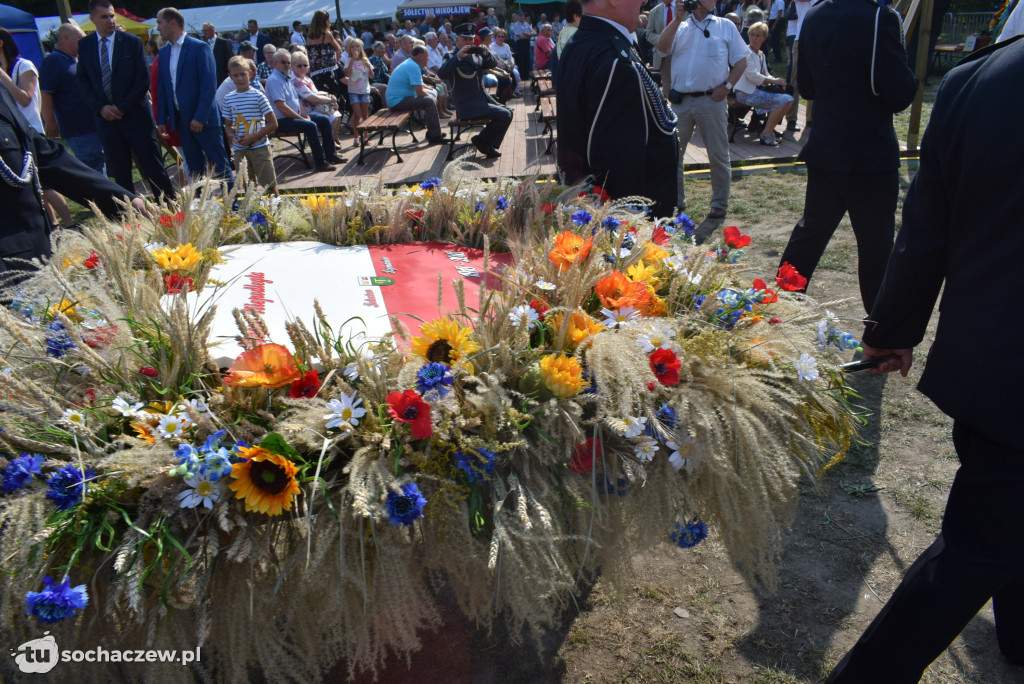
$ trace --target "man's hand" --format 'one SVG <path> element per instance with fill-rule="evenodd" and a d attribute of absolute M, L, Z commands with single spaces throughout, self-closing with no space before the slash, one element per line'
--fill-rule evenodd
<path fill-rule="evenodd" d="M 52 138 L 56 138 L 60 137 L 59 127 L 56 121 L 51 119 L 51 120 L 46 122 L 45 127 L 45 133 L 48 137 Z"/>
<path fill-rule="evenodd" d="M 143 199 L 139 197 L 137 197 L 130 201 L 131 206 L 143 216 L 147 218 L 151 218 L 151 214 L 149 212 Z"/>
<path fill-rule="evenodd" d="M 156 127 L 158 128 L 158 133 L 161 139 L 165 141 L 169 139 L 169 134 L 168 134 L 166 125 L 160 124 Z"/>
<path fill-rule="evenodd" d="M 729 88 L 724 85 L 720 85 L 713 90 L 710 96 L 711 100 L 715 102 L 719 102 L 725 99 L 729 92 Z"/>
<path fill-rule="evenodd" d="M 461 59 L 468 57 L 470 53 L 470 45 L 466 45 L 458 51 L 456 56 Z"/>
<path fill-rule="evenodd" d="M 885 360 L 878 367 L 868 370 L 869 373 L 878 374 L 887 373 L 899 370 L 902 376 L 906 377 L 912 364 L 912 355 L 913 349 L 885 349 L 875 348 L 863 342 L 863 360 L 870 360 L 881 359 Z"/>
<path fill-rule="evenodd" d="M 204 128 L 204 123 L 193 119 L 190 123 L 190 131 L 197 133 L 202 132 Z"/>
<path fill-rule="evenodd" d="M 116 121 L 122 118 L 121 112 L 113 105 L 106 105 L 100 110 L 100 114 L 103 119 L 109 121 Z"/>

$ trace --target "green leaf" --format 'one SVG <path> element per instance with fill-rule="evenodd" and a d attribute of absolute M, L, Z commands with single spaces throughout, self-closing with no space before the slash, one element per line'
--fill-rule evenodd
<path fill-rule="evenodd" d="M 305 461 L 299 453 L 287 443 L 283 437 L 277 433 L 270 433 L 260 442 L 259 446 L 275 454 L 282 455 L 295 462 L 304 463 Z"/>

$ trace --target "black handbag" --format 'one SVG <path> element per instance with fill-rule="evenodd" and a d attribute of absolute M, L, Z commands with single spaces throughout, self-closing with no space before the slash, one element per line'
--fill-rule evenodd
<path fill-rule="evenodd" d="M 786 12 L 785 17 L 787 21 L 797 21 L 798 17 L 796 8 L 795 4 L 795 0 L 791 0 L 789 4 Z"/>

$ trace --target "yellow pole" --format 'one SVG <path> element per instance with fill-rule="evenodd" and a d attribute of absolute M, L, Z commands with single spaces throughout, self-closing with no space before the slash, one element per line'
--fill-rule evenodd
<path fill-rule="evenodd" d="M 919 81 L 919 87 L 912 105 L 907 140 L 908 151 L 914 151 L 918 149 L 920 137 L 920 126 L 926 76 L 930 59 L 930 38 L 934 0 L 922 0 L 921 9 L 917 18 L 918 37 L 916 65 L 916 75 Z"/>
<path fill-rule="evenodd" d="M 61 23 L 67 23 L 70 21 L 72 14 L 70 9 L 68 0 L 56 0 L 57 8 L 61 19 Z"/>

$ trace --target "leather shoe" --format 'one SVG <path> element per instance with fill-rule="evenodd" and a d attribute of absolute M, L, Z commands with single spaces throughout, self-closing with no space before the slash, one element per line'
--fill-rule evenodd
<path fill-rule="evenodd" d="M 316 171 L 320 172 L 337 170 L 337 167 L 333 164 L 325 162 L 316 165 Z"/>
<path fill-rule="evenodd" d="M 333 164 L 342 164 L 347 162 L 347 159 L 337 155 L 333 155 L 326 157 L 326 162 Z"/>
<path fill-rule="evenodd" d="M 436 136 L 427 136 L 427 141 L 431 144 L 442 144 L 447 142 L 447 136 L 443 133 Z"/>

